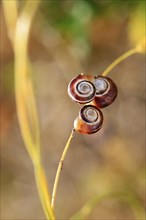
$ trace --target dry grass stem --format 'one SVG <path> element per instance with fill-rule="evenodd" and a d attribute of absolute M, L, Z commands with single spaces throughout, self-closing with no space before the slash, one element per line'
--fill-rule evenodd
<path fill-rule="evenodd" d="M 63 164 L 68 150 L 70 146 L 71 141 L 73 138 L 74 128 L 71 132 L 71 133 L 67 142 L 65 146 L 61 157 L 59 163 L 58 168 L 57 170 L 55 179 L 53 188 L 52 197 L 51 203 L 51 207 L 54 208 L 55 201 L 56 197 L 57 189 L 58 185 L 61 172 L 62 168 L 63 168 Z"/>
<path fill-rule="evenodd" d="M 12 26 L 14 30 L 14 35 L 13 38 L 10 37 L 14 49 L 15 59 L 15 93 L 16 99 L 17 113 L 23 139 L 29 155 L 32 161 L 34 168 L 35 177 L 36 183 L 40 197 L 43 209 L 47 219 L 55 220 L 54 213 L 51 206 L 50 198 L 45 175 L 44 169 L 42 165 L 40 147 L 41 146 L 40 141 L 40 134 L 38 117 L 34 95 L 31 79 L 31 75 L 30 66 L 28 55 L 28 43 L 30 27 L 35 14 L 41 0 L 35 1 L 26 1 L 23 9 L 16 21 L 16 17 L 17 14 L 15 10 L 13 22 L 11 22 L 11 13 L 7 13 L 9 10 L 10 4 L 16 10 L 18 1 L 11 1 L 9 5 L 9 1 L 4 1 L 5 14 L 8 28 L 10 31 Z M 15 29 L 13 23 L 17 22 Z"/>
<path fill-rule="evenodd" d="M 111 64 L 110 64 L 102 74 L 102 76 L 106 76 L 111 70 L 121 62 L 130 56 L 137 53 L 137 48 L 132 48 L 132 49 L 127 51 L 127 52 L 122 55 Z"/>

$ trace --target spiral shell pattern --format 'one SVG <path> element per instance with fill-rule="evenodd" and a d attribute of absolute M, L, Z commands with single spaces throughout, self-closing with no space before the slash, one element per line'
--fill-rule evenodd
<path fill-rule="evenodd" d="M 116 85 L 113 81 L 113 80 L 108 77 L 107 77 L 100 75 L 95 77 L 91 75 L 85 75 L 81 74 L 76 77 L 72 79 L 68 86 L 68 93 L 71 98 L 78 103 L 86 105 L 80 109 L 79 115 L 74 121 L 74 130 L 82 134 L 92 134 L 96 132 L 101 129 L 103 122 L 103 115 L 100 109 L 105 107 L 113 103 L 117 95 L 118 90 Z"/>
<path fill-rule="evenodd" d="M 101 111 L 97 108 L 95 106 L 89 105 L 84 105 L 86 106 L 82 107 L 79 113 L 79 116 L 75 119 L 74 124 L 74 129 L 80 133 L 85 134 L 92 134 L 96 132 L 101 129 L 103 122 L 103 115 Z"/>
<path fill-rule="evenodd" d="M 91 82 L 91 78 L 93 78 L 89 75 L 83 75 L 81 74 L 76 77 L 72 79 L 68 86 L 68 93 L 71 98 L 75 101 L 81 104 L 84 104 L 90 102 L 94 99 L 96 91 L 94 84 Z"/>
<path fill-rule="evenodd" d="M 118 91 L 117 88 L 116 84 L 113 81 L 113 80 L 108 77 L 100 76 L 97 77 L 96 76 L 93 82 L 94 85 L 96 89 L 96 94 L 94 100 L 93 99 L 92 104 L 99 108 L 103 108 L 108 106 L 109 105 L 113 103 L 117 96 Z"/>

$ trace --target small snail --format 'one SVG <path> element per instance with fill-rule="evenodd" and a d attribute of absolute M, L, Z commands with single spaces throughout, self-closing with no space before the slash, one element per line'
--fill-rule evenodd
<path fill-rule="evenodd" d="M 96 94 L 94 99 L 91 104 L 92 104 L 99 108 L 103 108 L 113 103 L 117 95 L 117 91 L 118 92 L 116 84 L 113 81 L 113 80 L 108 77 L 100 76 L 96 76 L 93 82 L 93 83 L 96 89 Z"/>
<path fill-rule="evenodd" d="M 96 107 L 91 105 L 84 105 L 86 106 L 82 107 L 79 113 L 79 116 L 75 119 L 74 124 L 74 129 L 82 134 L 92 134 L 98 131 L 102 127 L 103 121 L 103 115 L 101 111 Z"/>
<path fill-rule="evenodd" d="M 91 82 L 93 78 L 93 76 L 80 74 L 76 77 L 72 79 L 68 86 L 68 93 L 71 98 L 75 101 L 81 104 L 84 104 L 90 102 L 94 99 L 96 91 L 94 84 Z"/>
<path fill-rule="evenodd" d="M 96 77 L 89 75 L 85 75 L 81 74 L 76 77 L 72 79 L 68 86 L 68 93 L 71 98 L 78 103 L 83 104 L 87 104 L 83 107 L 82 107 L 79 113 L 79 116 L 75 119 L 74 124 L 74 130 L 79 132 L 82 134 L 92 134 L 98 131 L 102 127 L 103 121 L 103 115 L 99 108 L 103 108 L 111 104 L 115 99 L 117 95 L 118 90 L 116 85 L 113 81 L 113 80 L 108 77 L 100 76 L 96 76 Z"/>

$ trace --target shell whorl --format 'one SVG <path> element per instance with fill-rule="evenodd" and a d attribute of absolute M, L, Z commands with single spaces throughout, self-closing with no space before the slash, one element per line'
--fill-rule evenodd
<path fill-rule="evenodd" d="M 68 93 L 71 98 L 75 101 L 82 104 L 83 103 L 87 103 L 91 101 L 92 101 L 95 96 L 96 91 L 95 87 L 93 83 L 89 81 L 88 76 L 89 75 L 80 75 L 78 76 L 72 80 L 71 81 L 68 86 Z"/>
<path fill-rule="evenodd" d="M 86 105 L 80 110 L 78 118 L 74 121 L 74 126 L 75 130 L 83 134 L 92 134 L 98 131 L 102 127 L 103 121 L 103 115 L 101 111 L 97 108 L 94 106 L 90 105 Z"/>
<path fill-rule="evenodd" d="M 96 96 L 106 93 L 109 89 L 110 86 L 108 80 L 106 78 L 98 77 L 96 79 L 95 77 L 94 83 L 96 90 Z"/>
<path fill-rule="evenodd" d="M 117 96 L 118 90 L 116 85 L 113 81 L 113 80 L 108 77 L 100 76 L 96 76 L 93 82 L 93 83 L 96 89 L 96 94 L 94 100 L 93 99 L 92 104 L 99 108 L 103 108 L 108 106 L 113 103 Z"/>
<path fill-rule="evenodd" d="M 83 104 L 85 104 L 85 106 L 81 108 L 79 112 L 79 116 L 74 120 L 74 130 L 82 134 L 92 134 L 96 132 L 101 129 L 103 122 L 103 115 L 100 109 L 98 108 L 103 108 L 113 103 L 117 95 L 118 90 L 116 85 L 113 81 L 113 80 L 108 77 L 107 77 L 100 75 L 98 76 L 86 75 L 81 74 L 76 77 L 72 79 L 68 86 L 68 93 L 71 98 L 78 103 Z"/>

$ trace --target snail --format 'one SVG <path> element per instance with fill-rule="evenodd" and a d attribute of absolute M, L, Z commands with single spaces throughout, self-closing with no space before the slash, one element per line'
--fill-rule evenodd
<path fill-rule="evenodd" d="M 103 115 L 101 111 L 96 107 L 92 105 L 84 105 L 86 106 L 82 107 L 79 113 L 79 116 L 75 119 L 74 124 L 74 130 L 82 134 L 92 134 L 96 132 L 101 129 L 103 122 Z"/>
<path fill-rule="evenodd" d="M 91 82 L 93 77 L 94 76 L 89 75 L 85 75 L 81 74 L 76 77 L 72 79 L 68 86 L 68 93 L 71 98 L 75 101 L 81 104 L 84 104 L 90 102 L 94 99 L 96 91 L 95 85 Z"/>
<path fill-rule="evenodd" d="M 108 77 L 100 76 L 96 76 L 98 77 L 94 77 L 94 79 L 93 83 L 96 89 L 96 94 L 94 100 L 90 103 L 93 105 L 99 108 L 103 108 L 113 103 L 117 95 L 118 90 L 116 85 L 113 81 L 113 80 Z"/>
<path fill-rule="evenodd" d="M 98 108 L 103 108 L 113 103 L 117 95 L 118 90 L 116 85 L 113 81 L 113 80 L 108 77 L 100 76 L 100 75 L 95 77 L 90 75 L 85 75 L 81 74 L 76 77 L 72 79 L 68 86 L 68 93 L 71 98 L 78 103 L 86 105 L 80 109 L 79 116 L 75 119 L 74 124 L 74 130 L 82 134 L 92 134 L 96 132 L 101 129 L 103 122 L 103 115 L 100 109 Z"/>

